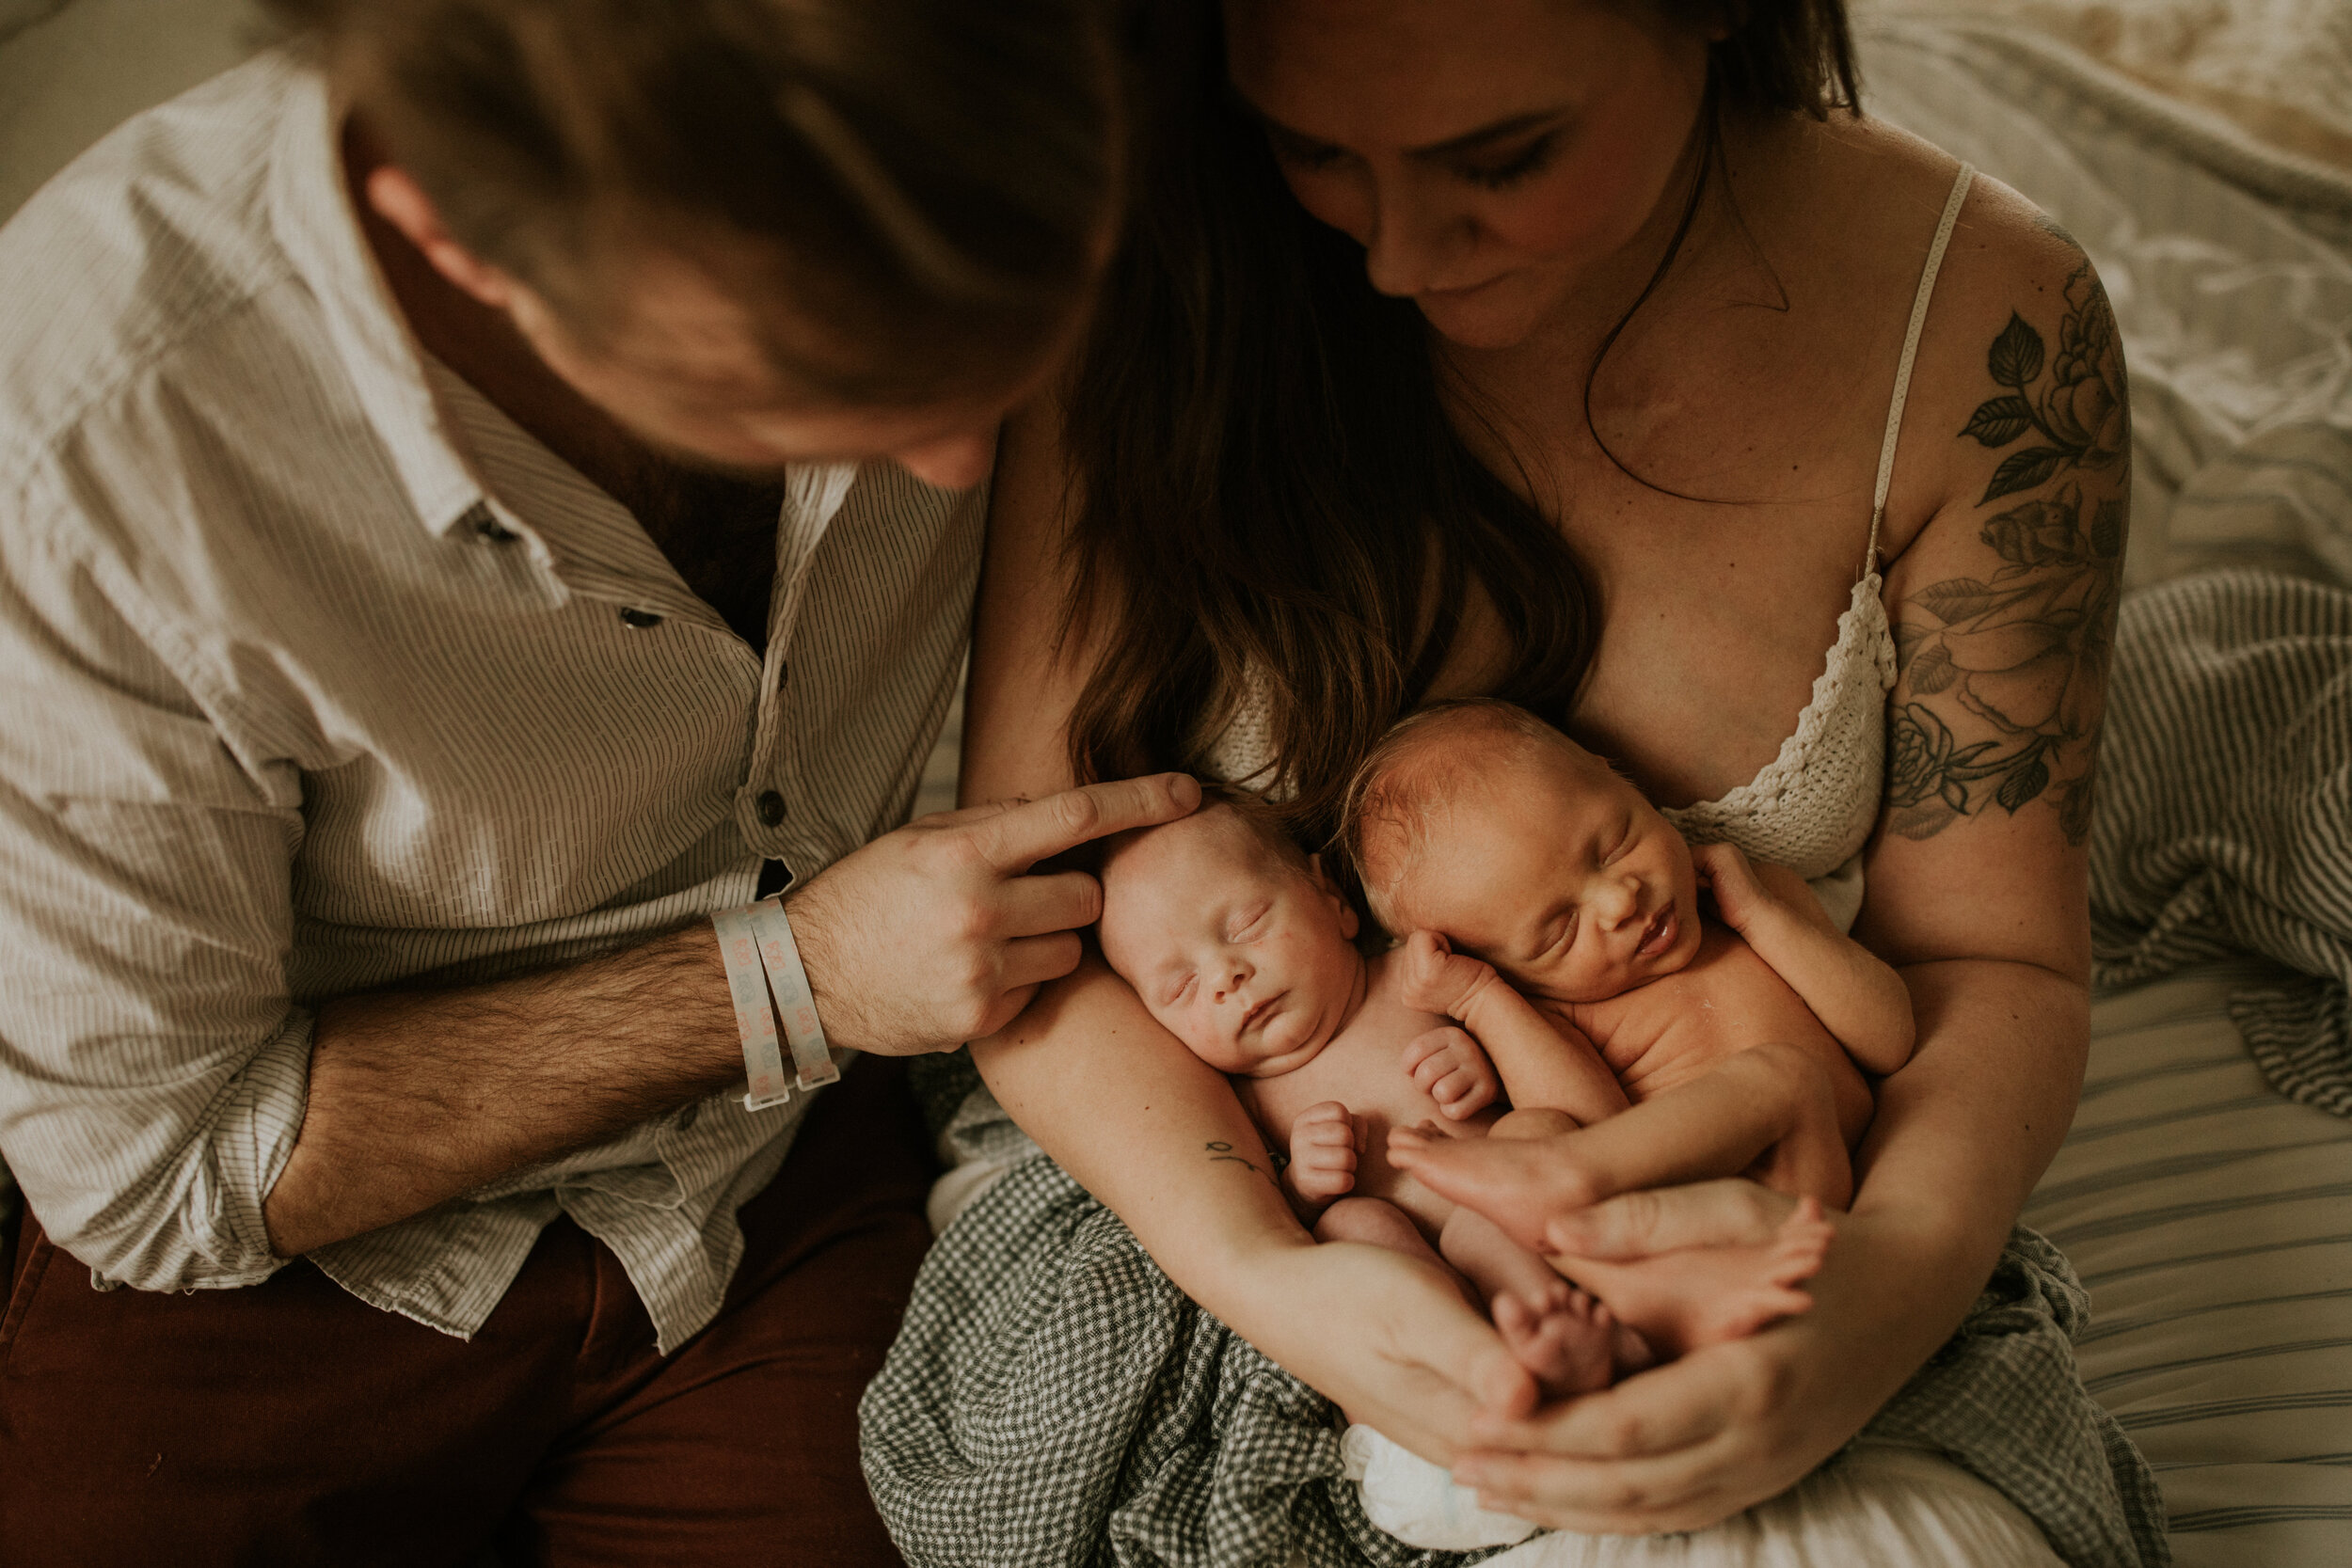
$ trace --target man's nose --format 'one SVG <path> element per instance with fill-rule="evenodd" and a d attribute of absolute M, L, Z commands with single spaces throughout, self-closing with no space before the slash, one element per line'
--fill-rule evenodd
<path fill-rule="evenodd" d="M 993 458 L 995 440 L 993 431 L 947 437 L 897 451 L 893 455 L 899 465 L 920 481 L 941 488 L 959 489 L 969 487 L 986 477 Z"/>

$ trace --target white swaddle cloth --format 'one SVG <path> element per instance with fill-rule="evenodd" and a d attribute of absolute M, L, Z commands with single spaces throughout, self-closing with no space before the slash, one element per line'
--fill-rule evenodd
<path fill-rule="evenodd" d="M 1471 1491 L 1454 1485 L 1448 1473 L 1360 1424 L 1348 1428 L 1342 1444 L 1348 1476 L 1360 1481 L 1367 1516 L 1379 1528 L 1416 1547 L 1461 1551 L 1513 1544 L 1516 1548 L 1489 1560 L 1489 1568 L 2061 1568 L 2060 1560 L 2032 1523 L 2001 1494 L 1938 1454 L 1883 1443 L 1860 1443 L 1784 1494 L 1708 1529 L 1669 1535 L 1622 1536 L 1543 1533 L 1526 1520 L 1480 1509 Z"/>

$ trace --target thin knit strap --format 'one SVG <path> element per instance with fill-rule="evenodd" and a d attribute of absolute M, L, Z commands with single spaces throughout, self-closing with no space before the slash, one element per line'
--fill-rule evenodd
<path fill-rule="evenodd" d="M 1878 541 L 1888 495 L 1904 408 L 1921 334 L 1940 267 L 1973 178 L 1973 166 L 1963 163 L 1958 171 L 1925 262 L 1908 325 L 1881 451 L 1875 484 L 1869 545 L 1862 571 L 1865 577 L 1878 568 Z"/>

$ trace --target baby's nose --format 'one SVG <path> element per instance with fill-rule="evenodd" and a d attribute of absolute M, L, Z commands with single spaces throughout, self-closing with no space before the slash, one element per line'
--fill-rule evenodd
<path fill-rule="evenodd" d="M 1607 879 L 1595 901 L 1598 914 L 1613 929 L 1639 913 L 1639 883 L 1631 878 Z"/>
<path fill-rule="evenodd" d="M 1237 960 L 1228 967 L 1227 973 L 1216 988 L 1216 999 L 1221 1002 L 1239 991 L 1251 976 L 1252 972 L 1247 964 Z"/>

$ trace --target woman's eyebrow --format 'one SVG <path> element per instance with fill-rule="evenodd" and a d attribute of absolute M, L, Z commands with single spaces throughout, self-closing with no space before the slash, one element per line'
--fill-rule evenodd
<path fill-rule="evenodd" d="M 1553 108 L 1514 115 L 1442 141 L 1408 150 L 1406 155 L 1418 159 L 1443 158 L 1477 150 L 1487 145 L 1546 125 L 1565 117 L 1569 111 L 1565 105 Z"/>
<path fill-rule="evenodd" d="M 1406 156 L 1418 160 L 1441 159 L 1481 150 L 1487 145 L 1554 122 L 1568 116 L 1569 106 L 1563 106 L 1514 115 L 1435 143 L 1406 150 Z M 1310 147 L 1337 146 L 1323 139 L 1287 125 L 1235 92 L 1234 101 L 1269 134 Z"/>

